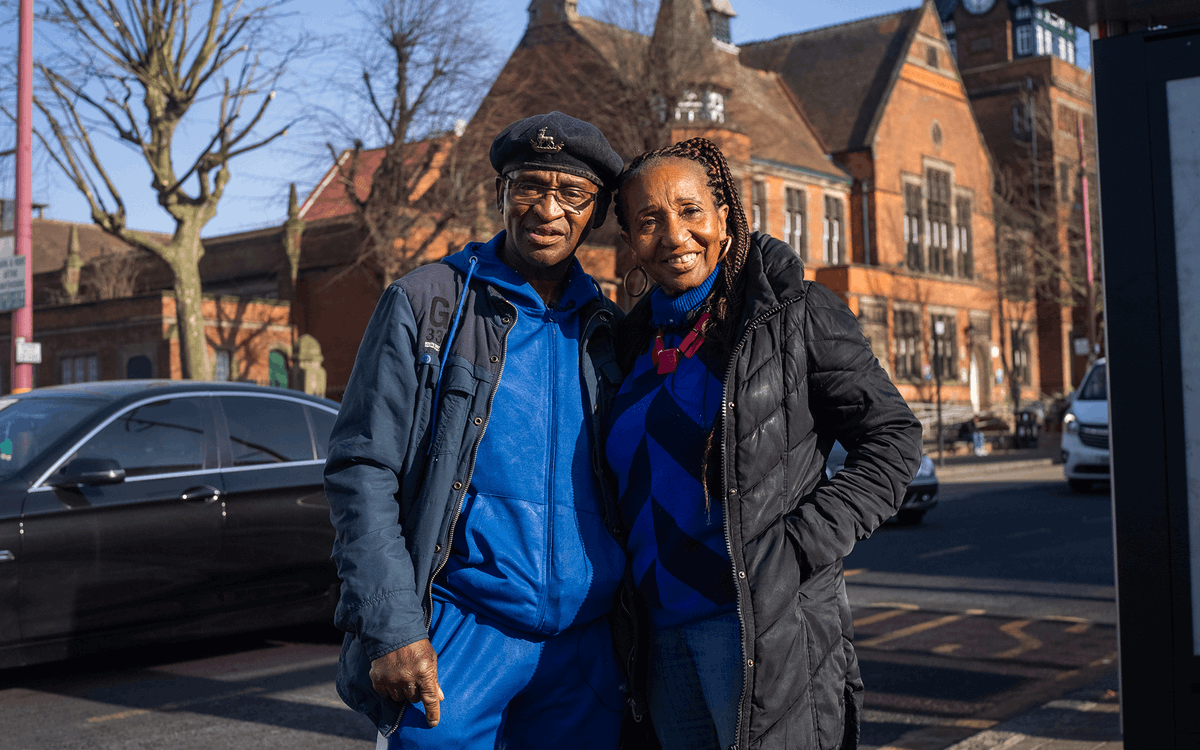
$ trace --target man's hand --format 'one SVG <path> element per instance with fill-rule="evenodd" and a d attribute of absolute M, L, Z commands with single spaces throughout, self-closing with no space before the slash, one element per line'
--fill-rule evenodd
<path fill-rule="evenodd" d="M 380 695 L 390 697 L 394 702 L 423 703 L 429 728 L 436 727 L 440 720 L 440 702 L 446 698 L 439 685 L 437 675 L 437 655 L 428 639 L 423 639 L 373 660 L 369 674 L 375 691 Z"/>

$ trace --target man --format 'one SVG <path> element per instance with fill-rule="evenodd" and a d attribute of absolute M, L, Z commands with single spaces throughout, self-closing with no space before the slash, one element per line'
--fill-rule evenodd
<path fill-rule="evenodd" d="M 573 257 L 592 229 L 602 224 L 622 161 L 595 126 L 555 112 L 518 121 L 499 134 L 490 152 L 505 229 L 487 243 L 474 243 L 443 261 L 416 270 L 391 285 L 381 299 L 364 336 L 334 429 L 325 474 L 336 538 L 333 556 L 343 583 L 335 623 L 346 631 L 337 685 L 346 704 L 372 718 L 389 748 L 563 747 L 616 748 L 623 701 L 606 618 L 624 568 L 614 501 L 600 474 L 599 421 L 620 378 L 613 354 L 611 328 L 619 313 Z"/>

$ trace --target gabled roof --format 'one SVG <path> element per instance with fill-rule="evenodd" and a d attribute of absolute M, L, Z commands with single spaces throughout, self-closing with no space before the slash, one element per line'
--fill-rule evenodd
<path fill-rule="evenodd" d="M 90 263 L 101 254 L 121 254 L 134 252 L 136 248 L 104 231 L 93 223 L 79 223 L 48 219 L 34 218 L 32 222 L 32 274 L 62 271 L 66 261 L 71 227 L 77 227 L 80 245 L 80 256 L 83 263 Z M 171 241 L 171 234 L 144 232 L 151 238 L 165 242 Z"/>
<path fill-rule="evenodd" d="M 924 7 L 920 7 L 740 46 L 740 57 L 743 65 L 777 73 L 801 103 L 805 115 L 816 129 L 825 146 L 835 153 L 869 148 L 874 123 L 900 66 Z"/>
<path fill-rule="evenodd" d="M 339 170 L 353 152 L 346 150 L 339 155 L 338 162 L 329 169 L 300 207 L 300 218 L 310 221 L 350 215 L 354 208 L 347 197 L 346 186 L 339 177 Z M 360 156 L 361 160 L 355 178 L 355 192 L 360 199 L 365 199 L 369 193 L 373 176 L 383 160 L 384 148 L 362 150 Z M 414 174 L 411 183 L 413 191 L 409 200 L 416 200 L 429 186 L 429 172 L 436 172 L 441 164 L 438 153 L 430 158 L 429 169 L 420 175 Z M 424 162 L 431 146 L 440 139 L 429 139 L 413 143 L 406 157 L 406 166 Z"/>

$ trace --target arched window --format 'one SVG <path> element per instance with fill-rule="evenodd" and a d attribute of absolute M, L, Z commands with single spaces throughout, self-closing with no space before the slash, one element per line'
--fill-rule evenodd
<path fill-rule="evenodd" d="M 277 350 L 272 350 L 269 355 L 269 385 L 276 387 L 287 388 L 289 384 L 287 356 L 283 351 Z"/>
<path fill-rule="evenodd" d="M 127 379 L 148 379 L 153 377 L 153 370 L 151 360 L 146 356 L 142 355 L 138 355 L 130 358 L 127 362 L 126 375 Z"/>

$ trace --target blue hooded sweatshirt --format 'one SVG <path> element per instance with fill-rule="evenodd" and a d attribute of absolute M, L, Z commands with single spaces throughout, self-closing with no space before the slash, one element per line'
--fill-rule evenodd
<path fill-rule="evenodd" d="M 434 594 L 522 632 L 553 635 L 608 613 L 625 565 L 625 553 L 604 525 L 602 496 L 591 462 L 593 446 L 580 371 L 580 308 L 600 293 L 589 275 L 574 260 L 566 288 L 555 307 L 548 307 L 524 278 L 497 258 L 507 235 L 503 231 L 486 244 L 455 254 L 445 261 L 466 273 L 472 252 L 479 259 L 474 278 L 495 287 L 517 310 L 516 320 L 507 337 L 503 367 L 469 487 L 453 531 L 451 555 L 434 585 Z"/>

